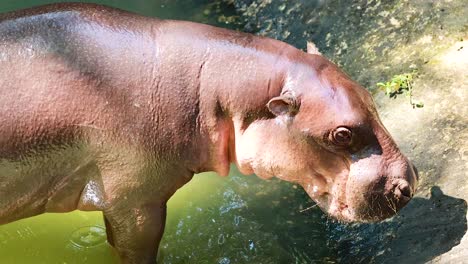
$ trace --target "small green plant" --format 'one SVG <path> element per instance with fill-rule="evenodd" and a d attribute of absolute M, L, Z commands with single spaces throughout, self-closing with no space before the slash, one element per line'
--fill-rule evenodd
<path fill-rule="evenodd" d="M 391 80 L 384 83 L 382 82 L 377 83 L 377 86 L 382 89 L 385 93 L 387 95 L 391 98 L 395 98 L 399 95 L 403 94 L 407 97 L 409 97 L 410 103 L 413 108 L 420 108 L 424 107 L 423 102 L 414 100 L 412 95 L 413 89 L 413 79 L 416 74 L 415 70 L 414 72 L 395 75 L 391 78 Z"/>

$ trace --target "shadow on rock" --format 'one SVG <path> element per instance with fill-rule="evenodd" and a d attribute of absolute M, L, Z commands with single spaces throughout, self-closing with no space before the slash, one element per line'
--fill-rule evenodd
<path fill-rule="evenodd" d="M 389 220 L 375 224 L 359 224 L 347 225 L 335 223 L 329 223 L 330 235 L 329 246 L 336 249 L 339 263 L 424 263 L 448 251 L 460 243 L 467 230 L 467 204 L 465 200 L 444 195 L 441 189 L 436 186 L 431 189 L 431 199 L 415 198 L 396 216 Z"/>

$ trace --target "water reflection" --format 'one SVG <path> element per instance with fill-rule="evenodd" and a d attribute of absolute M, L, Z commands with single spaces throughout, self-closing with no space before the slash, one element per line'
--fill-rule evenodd
<path fill-rule="evenodd" d="M 98 213 L 73 212 L 68 214 L 46 214 L 0 226 L 0 263 L 19 263 L 23 264 L 50 263 L 117 263 L 117 257 L 111 248 L 105 241 L 105 232 L 103 228 L 102 215 Z"/>

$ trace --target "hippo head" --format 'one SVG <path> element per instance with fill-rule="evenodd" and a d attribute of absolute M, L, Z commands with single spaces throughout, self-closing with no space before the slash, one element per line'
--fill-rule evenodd
<path fill-rule="evenodd" d="M 266 106 L 272 117 L 254 121 L 246 128 L 235 127 L 235 147 L 237 167 L 245 174 L 254 173 L 263 178 L 275 177 L 301 185 L 320 208 L 331 216 L 342 221 L 378 221 L 392 216 L 408 202 L 414 194 L 417 183 L 417 173 L 415 167 L 400 151 L 392 138 L 379 119 L 371 94 L 353 81 L 337 67 L 319 54 L 303 54 L 300 62 L 290 68 L 282 83 L 282 91 L 280 95 L 271 99 Z"/>

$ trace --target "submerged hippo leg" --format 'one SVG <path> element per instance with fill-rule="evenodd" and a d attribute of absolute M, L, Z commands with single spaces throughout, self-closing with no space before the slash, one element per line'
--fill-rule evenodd
<path fill-rule="evenodd" d="M 159 204 L 150 204 L 142 205 L 138 207 L 128 208 L 117 206 L 104 212 L 104 216 L 106 220 L 106 225 L 109 243 L 114 246 L 123 263 L 127 264 L 152 263 L 156 263 L 157 250 L 164 231 L 166 215 L 166 204 L 157 203 Z"/>

